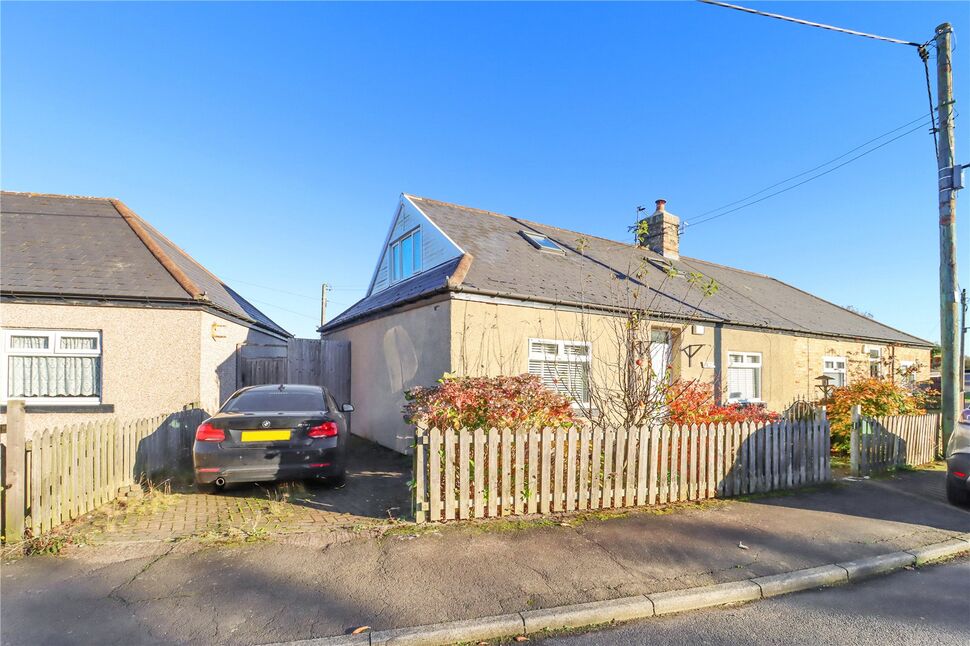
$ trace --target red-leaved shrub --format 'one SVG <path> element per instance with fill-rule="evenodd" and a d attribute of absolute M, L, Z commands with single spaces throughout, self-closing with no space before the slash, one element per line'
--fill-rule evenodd
<path fill-rule="evenodd" d="M 758 423 L 768 423 L 778 419 L 779 415 L 761 406 L 734 404 L 716 405 L 712 384 L 695 381 L 679 381 L 670 385 L 667 392 L 668 421 L 672 424 L 699 424 L 749 422 Z"/>
<path fill-rule="evenodd" d="M 538 376 L 524 374 L 515 376 L 479 377 L 460 377 L 445 375 L 434 387 L 415 387 L 405 393 L 406 403 L 403 412 L 407 422 L 441 429 L 512 428 L 523 426 L 568 426 L 575 423 L 574 411 L 568 398 L 546 388 Z"/>

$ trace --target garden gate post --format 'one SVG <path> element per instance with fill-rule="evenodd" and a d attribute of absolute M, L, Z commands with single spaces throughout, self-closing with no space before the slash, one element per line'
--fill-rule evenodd
<path fill-rule="evenodd" d="M 861 440 L 860 434 L 861 430 L 861 405 L 854 405 L 851 410 L 852 420 L 851 429 L 850 452 L 851 475 L 856 476 L 860 476 L 860 462 Z"/>
<path fill-rule="evenodd" d="M 7 436 L 4 460 L 4 508 L 4 541 L 8 544 L 21 541 L 24 535 L 26 480 L 26 459 L 25 436 L 26 417 L 24 400 L 10 399 L 7 405 Z"/>

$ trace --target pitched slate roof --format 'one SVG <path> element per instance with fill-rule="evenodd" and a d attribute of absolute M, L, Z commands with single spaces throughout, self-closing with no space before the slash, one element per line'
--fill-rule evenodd
<path fill-rule="evenodd" d="M 922 346 L 932 344 L 831 303 L 771 277 L 685 257 L 671 261 L 647 249 L 510 216 L 410 195 L 405 196 L 465 253 L 467 271 L 458 281 L 445 282 L 458 271 L 457 260 L 367 296 L 322 328 L 326 331 L 401 303 L 445 291 L 466 292 L 526 300 L 617 309 L 635 307 L 657 315 L 697 321 L 734 324 L 748 327 Z M 535 232 L 546 236 L 565 250 L 565 255 L 540 252 L 523 238 L 520 231 Z M 716 281 L 718 287 L 715 293 L 705 297 L 699 284 L 689 279 L 691 272 Z"/>
<path fill-rule="evenodd" d="M 2 192 L 0 198 L 0 291 L 5 296 L 20 296 L 132 301 L 145 303 L 190 304 L 214 310 L 279 335 L 292 336 L 116 199 Z"/>

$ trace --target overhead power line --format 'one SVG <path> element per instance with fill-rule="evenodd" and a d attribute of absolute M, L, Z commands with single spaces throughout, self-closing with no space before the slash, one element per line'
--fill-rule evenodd
<path fill-rule="evenodd" d="M 868 33 L 800 19 L 779 14 L 767 12 L 714 0 L 697 0 L 703 3 L 753 14 L 812 27 L 878 40 L 891 43 L 912 46 L 919 48 L 924 46 L 918 43 Z"/>
<path fill-rule="evenodd" d="M 926 126 L 928 122 L 923 122 L 915 127 L 881 143 L 833 167 L 809 177 L 792 185 L 771 193 L 762 197 L 715 215 L 695 221 L 688 221 L 688 226 L 692 227 L 716 219 L 762 202 L 770 198 L 786 192 L 819 178 L 847 165 L 889 144 L 917 131 Z M 827 163 L 778 183 L 752 195 L 757 195 L 771 188 L 788 182 L 796 178 L 828 165 L 846 155 L 842 155 Z M 712 210 L 717 211 L 729 205 Z M 748 198 L 744 198 L 739 202 L 744 202 Z M 924 121 L 926 116 L 919 120 Z M 877 140 L 886 135 L 881 135 Z M 856 147 L 853 151 L 860 148 Z"/>
<path fill-rule="evenodd" d="M 927 117 L 922 116 L 879 135 L 831 159 L 823 163 L 761 189 L 744 197 L 701 213 L 694 217 L 700 218 L 744 202 L 765 192 L 808 174 L 821 169 L 841 159 L 915 123 L 924 121 Z M 692 222 L 692 226 L 700 222 Z"/>

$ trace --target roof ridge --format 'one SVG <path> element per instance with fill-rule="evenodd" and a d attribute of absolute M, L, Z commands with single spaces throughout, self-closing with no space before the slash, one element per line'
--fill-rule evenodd
<path fill-rule="evenodd" d="M 404 193 L 404 195 L 412 199 L 416 199 L 434 203 L 445 206 L 454 207 L 477 212 L 495 217 L 505 218 L 513 221 L 536 225 L 582 236 L 596 239 L 634 249 L 641 249 L 650 253 L 655 253 L 645 247 L 641 247 L 614 239 L 565 228 L 554 225 L 519 217 L 460 204 L 433 199 Z"/>
<path fill-rule="evenodd" d="M 111 199 L 110 202 L 122 218 L 129 226 L 133 232 L 155 258 L 189 296 L 196 300 L 205 300 L 205 294 L 174 262 L 171 258 L 148 234 L 145 229 L 148 224 L 119 199 Z"/>
<path fill-rule="evenodd" d="M 94 196 L 90 196 L 76 195 L 36 192 L 21 191 L 1 190 L 0 195 L 15 195 L 31 197 L 48 197 L 70 199 L 79 199 L 90 200 L 111 201 L 117 198 Z"/>

